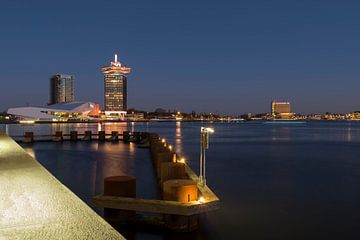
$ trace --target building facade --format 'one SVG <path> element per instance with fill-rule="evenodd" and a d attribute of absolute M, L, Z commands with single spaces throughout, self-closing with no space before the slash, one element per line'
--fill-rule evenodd
<path fill-rule="evenodd" d="M 48 105 L 73 102 L 75 100 L 74 93 L 74 76 L 72 75 L 58 74 L 50 77 L 50 97 Z"/>
<path fill-rule="evenodd" d="M 111 62 L 110 66 L 101 68 L 101 70 L 104 75 L 104 106 L 105 112 L 111 112 L 113 113 L 125 111 L 127 110 L 127 75 L 132 69 L 124 66 L 123 67 L 119 61 L 118 63 L 117 55 L 115 55 L 114 62 Z"/>
<path fill-rule="evenodd" d="M 272 117 L 276 117 L 285 118 L 290 117 L 294 115 L 295 114 L 291 112 L 291 107 L 290 102 L 282 102 L 272 101 L 271 104 L 271 113 Z"/>
<path fill-rule="evenodd" d="M 70 103 L 66 103 L 54 104 L 49 106 L 43 107 L 23 107 L 11 108 L 7 110 L 7 113 L 19 117 L 20 119 L 24 119 L 38 121 L 57 121 L 80 120 L 89 120 L 95 118 L 99 118 L 101 113 L 99 104 L 92 102 L 72 102 Z"/>

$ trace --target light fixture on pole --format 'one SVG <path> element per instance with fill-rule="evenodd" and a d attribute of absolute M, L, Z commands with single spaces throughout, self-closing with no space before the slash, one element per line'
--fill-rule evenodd
<path fill-rule="evenodd" d="M 209 147 L 209 135 L 210 133 L 214 133 L 214 129 L 212 128 L 201 127 L 200 142 L 200 164 L 199 179 L 200 183 L 204 186 L 206 186 L 206 151 Z"/>

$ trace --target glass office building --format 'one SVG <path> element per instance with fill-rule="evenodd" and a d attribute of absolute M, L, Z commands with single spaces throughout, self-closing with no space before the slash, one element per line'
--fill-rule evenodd
<path fill-rule="evenodd" d="M 117 112 L 120 111 L 127 111 L 127 78 L 126 74 L 130 73 L 131 68 L 126 67 L 121 65 L 121 64 L 117 59 L 117 55 L 115 55 L 114 63 L 112 61 L 109 67 L 104 67 L 100 70 L 104 73 L 104 101 L 105 111 Z"/>
<path fill-rule="evenodd" d="M 271 115 L 274 117 L 288 117 L 293 115 L 294 113 L 291 112 L 291 107 L 290 102 L 284 102 L 272 101 L 271 104 Z"/>
<path fill-rule="evenodd" d="M 55 104 L 72 102 L 75 100 L 74 95 L 74 76 L 72 75 L 58 74 L 50 77 L 50 96 L 49 105 Z"/>

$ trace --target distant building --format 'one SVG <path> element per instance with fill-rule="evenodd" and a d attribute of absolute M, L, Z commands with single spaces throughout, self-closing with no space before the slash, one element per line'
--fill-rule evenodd
<path fill-rule="evenodd" d="M 80 120 L 87 120 L 91 118 L 95 118 L 100 117 L 101 112 L 100 105 L 93 102 L 73 102 L 69 103 L 54 104 L 46 107 L 24 107 L 12 108 L 8 109 L 7 113 L 18 117 L 21 119 L 26 119 L 40 121 L 57 121 Z"/>
<path fill-rule="evenodd" d="M 131 68 L 126 67 L 121 65 L 121 64 L 117 59 L 117 55 L 115 56 L 114 62 L 111 62 L 110 66 L 101 68 L 101 70 L 104 75 L 104 105 L 105 111 L 112 115 L 119 113 L 120 114 L 126 113 L 127 107 L 127 78 L 126 74 L 130 73 Z"/>
<path fill-rule="evenodd" d="M 290 117 L 294 115 L 295 114 L 291 112 L 291 107 L 290 102 L 282 102 L 272 101 L 271 104 L 271 116 L 277 118 L 286 118 Z"/>
<path fill-rule="evenodd" d="M 75 100 L 74 93 L 74 76 L 72 75 L 57 74 L 50 77 L 50 99 L 48 105 L 73 102 Z"/>

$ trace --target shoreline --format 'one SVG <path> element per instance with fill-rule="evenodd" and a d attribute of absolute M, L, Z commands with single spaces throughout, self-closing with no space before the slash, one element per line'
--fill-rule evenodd
<path fill-rule="evenodd" d="M 62 124 L 85 123 L 140 123 L 146 123 L 179 122 L 190 122 L 219 123 L 232 123 L 255 122 L 310 122 L 360 122 L 360 119 L 269 119 L 267 120 L 263 119 L 255 120 L 236 120 L 232 121 L 214 120 L 180 120 L 182 121 L 168 120 L 155 121 L 149 120 L 138 120 L 134 121 L 126 120 L 116 120 L 118 121 L 110 120 L 82 121 L 63 121 L 65 122 L 57 121 L 38 121 L 24 122 L 14 121 L 10 122 L 6 121 L 0 121 L 0 124 L 17 124 L 22 125 L 45 124 Z"/>

